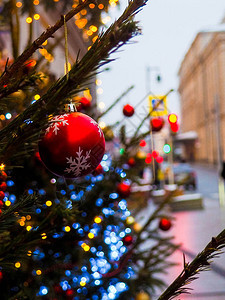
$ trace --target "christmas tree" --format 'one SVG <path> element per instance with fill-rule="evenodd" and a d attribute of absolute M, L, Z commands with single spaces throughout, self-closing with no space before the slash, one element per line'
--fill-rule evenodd
<path fill-rule="evenodd" d="M 110 126 L 101 129 L 97 121 L 104 115 L 97 111 L 93 83 L 99 70 L 111 61 L 109 56 L 141 32 L 138 22 L 133 19 L 138 11 L 144 7 L 146 0 L 137 0 L 129 1 L 128 6 L 118 19 L 103 31 L 99 30 L 102 11 L 107 12 L 110 5 L 115 6 L 118 1 L 104 1 L 100 3 L 87 0 L 81 1 L 19 1 L 11 0 L 1 2 L 1 57 L 2 74 L 0 78 L 1 138 L 0 157 L 1 161 L 0 192 L 1 201 L 0 232 L 0 285 L 1 299 L 149 299 L 156 289 L 165 286 L 159 275 L 172 265 L 167 259 L 177 247 L 167 235 L 160 234 L 160 230 L 168 230 L 172 223 L 164 210 L 173 193 L 169 191 L 165 200 L 158 206 L 154 206 L 150 215 L 146 216 L 144 224 L 140 225 L 134 217 L 144 199 L 133 192 L 132 187 L 142 185 L 141 178 L 145 162 L 140 153 L 140 143 L 150 133 L 141 131 L 144 122 L 152 113 L 147 114 L 137 127 L 133 135 L 127 138 L 125 125 L 120 127 L 120 134 L 116 144 Z M 207 260 L 224 242 L 223 236 L 214 239 L 200 258 L 200 263 L 195 261 L 192 270 L 187 263 L 184 270 L 185 278 L 179 278 L 179 283 L 165 292 L 161 299 L 166 299 L 182 292 L 182 285 L 200 269 L 208 264 Z M 60 78 L 54 73 L 51 64 L 54 60 L 54 52 L 65 40 L 65 75 Z M 77 53 L 75 61 L 69 56 L 68 44 L 74 36 L 82 38 L 82 44 L 86 51 Z M 35 24 L 45 12 L 58 18 L 53 26 L 48 26 L 46 30 L 36 38 L 35 33 L 40 31 L 40 24 Z M 73 34 L 65 24 L 75 16 L 75 29 Z M 124 116 L 129 117 L 134 113 L 132 105 L 124 109 Z M 22 35 L 24 21 L 28 29 L 26 38 Z M 124 95 L 120 96 L 104 114 L 117 104 Z M 12 51 L 5 52 L 10 38 Z M 21 41 L 25 38 L 24 48 L 21 52 Z M 108 146 L 105 153 L 105 139 Z M 59 34 L 61 26 L 65 30 Z"/>

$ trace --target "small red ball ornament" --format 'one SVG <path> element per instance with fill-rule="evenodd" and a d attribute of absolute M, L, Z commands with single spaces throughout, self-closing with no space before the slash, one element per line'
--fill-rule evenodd
<path fill-rule="evenodd" d="M 52 118 L 50 125 L 46 130 L 45 135 L 39 143 L 39 152 L 43 163 L 51 172 L 59 176 L 62 176 L 66 178 L 77 178 L 88 174 L 94 171 L 99 164 L 104 154 L 105 148 L 105 141 L 103 133 L 98 124 L 90 117 L 82 113 L 76 112 L 67 114 L 59 115 Z"/>
<path fill-rule="evenodd" d="M 96 176 L 101 174 L 105 172 L 104 171 L 103 168 L 101 164 L 99 164 L 93 172 L 93 175 Z"/>
<path fill-rule="evenodd" d="M 128 117 L 129 117 L 133 116 L 134 112 L 134 110 L 133 106 L 132 106 L 128 104 L 126 104 L 123 108 L 123 114 Z"/>
<path fill-rule="evenodd" d="M 0 201 L 4 199 L 5 195 L 6 194 L 2 191 L 0 191 Z"/>
<path fill-rule="evenodd" d="M 131 187 L 128 183 L 122 182 L 120 183 L 119 183 L 117 187 L 117 191 L 120 197 L 125 198 L 129 196 L 131 192 Z"/>
<path fill-rule="evenodd" d="M 158 163 L 162 163 L 164 160 L 162 156 L 158 156 L 157 158 L 156 156 L 156 162 Z"/>
<path fill-rule="evenodd" d="M 0 191 L 4 191 L 3 192 L 6 190 L 7 186 L 8 185 L 4 182 L 3 181 L 0 185 Z"/>
<path fill-rule="evenodd" d="M 1 170 L 0 177 L 0 181 L 5 181 L 7 179 L 7 175 L 6 172 L 2 171 Z"/>
<path fill-rule="evenodd" d="M 130 246 L 133 242 L 133 237 L 131 235 L 127 235 L 123 237 L 122 241 L 125 246 Z"/>
<path fill-rule="evenodd" d="M 160 117 L 154 117 L 156 118 L 152 118 L 150 121 L 152 132 L 157 132 L 161 130 L 164 125 L 164 119 Z"/>
<path fill-rule="evenodd" d="M 131 157 L 131 158 L 128 159 L 127 164 L 131 167 L 133 167 L 137 164 L 136 163 L 135 159 Z"/>
<path fill-rule="evenodd" d="M 166 231 L 170 229 L 172 225 L 170 220 L 165 218 L 161 218 L 163 219 L 160 219 L 159 226 L 160 229 L 164 231 Z"/>
<path fill-rule="evenodd" d="M 152 153 L 152 157 L 156 159 L 159 155 L 159 152 L 155 150 L 153 150 Z"/>
<path fill-rule="evenodd" d="M 84 97 L 82 97 L 79 101 L 81 105 L 81 109 L 86 109 L 90 107 L 91 105 L 91 101 L 88 99 Z"/>

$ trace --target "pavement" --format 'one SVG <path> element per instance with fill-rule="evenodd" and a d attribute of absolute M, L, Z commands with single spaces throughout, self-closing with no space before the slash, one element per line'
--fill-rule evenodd
<path fill-rule="evenodd" d="M 203 209 L 182 211 L 172 213 L 172 216 L 175 217 L 172 228 L 169 230 L 168 234 L 174 236 L 174 242 L 182 245 L 181 248 L 174 253 L 169 260 L 175 262 L 179 265 L 169 268 L 167 274 L 164 279 L 168 285 L 179 275 L 183 267 L 183 253 L 185 254 L 186 262 L 191 262 L 196 255 L 203 250 L 206 245 L 210 242 L 212 237 L 217 236 L 225 227 L 225 206 L 221 206 L 219 202 L 218 185 L 218 173 L 216 168 L 203 165 L 196 165 L 193 166 L 197 174 L 198 182 L 198 187 L 196 192 L 202 193 L 203 197 Z M 218 257 L 214 259 L 211 265 L 211 270 L 202 272 L 198 276 L 199 278 L 187 286 L 192 289 L 191 294 L 183 294 L 173 299 L 189 300 L 220 300 L 225 299 L 225 253 L 221 253 Z M 156 296 L 151 299 L 155 300 L 159 297 Z"/>

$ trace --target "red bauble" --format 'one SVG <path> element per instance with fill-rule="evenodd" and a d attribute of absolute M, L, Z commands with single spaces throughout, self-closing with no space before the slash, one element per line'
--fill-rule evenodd
<path fill-rule="evenodd" d="M 133 106 L 132 106 L 128 104 L 126 104 L 123 108 L 123 113 L 125 116 L 130 117 L 134 114 L 134 110 Z"/>
<path fill-rule="evenodd" d="M 159 152 L 154 150 L 152 152 L 152 156 L 153 158 L 157 158 L 159 156 Z"/>
<path fill-rule="evenodd" d="M 88 99 L 84 97 L 82 97 L 79 101 L 81 105 L 81 109 L 86 109 L 90 107 L 91 105 L 91 101 Z"/>
<path fill-rule="evenodd" d="M 123 237 L 122 241 L 125 246 L 128 246 L 132 244 L 133 242 L 133 237 L 131 235 L 127 235 Z"/>
<path fill-rule="evenodd" d="M 131 158 L 128 159 L 127 163 L 130 167 L 134 167 L 136 163 L 135 159 L 131 157 Z"/>
<path fill-rule="evenodd" d="M 7 184 L 4 182 L 3 181 L 0 185 L 0 191 L 5 191 L 7 187 Z"/>
<path fill-rule="evenodd" d="M 147 144 L 145 140 L 141 140 L 139 144 L 140 146 L 141 147 L 145 147 Z"/>
<path fill-rule="evenodd" d="M 157 158 L 156 156 L 156 162 L 158 163 L 162 163 L 164 159 L 163 158 L 162 156 L 158 156 Z"/>
<path fill-rule="evenodd" d="M 39 143 L 39 151 L 41 159 L 47 168 L 53 173 L 59 176 L 62 176 L 66 178 L 76 178 L 92 173 L 99 164 L 104 154 L 105 148 L 105 141 L 103 133 L 98 124 L 90 117 L 82 113 L 76 112 L 70 114 L 58 115 L 52 118 L 50 125 L 46 130 L 45 135 Z"/>
<path fill-rule="evenodd" d="M 122 182 L 123 183 L 119 183 L 117 186 L 117 191 L 120 197 L 121 197 L 125 198 L 129 196 L 131 192 L 131 187 L 128 183 Z"/>
<path fill-rule="evenodd" d="M 2 171 L 1 170 L 0 177 L 0 181 L 5 181 L 7 179 L 7 175 L 6 172 Z"/>
<path fill-rule="evenodd" d="M 156 117 L 154 118 L 153 118 L 150 120 L 152 132 L 157 132 L 161 130 L 164 125 L 164 119 L 160 117 Z"/>
<path fill-rule="evenodd" d="M 2 191 L 0 191 L 0 201 L 4 199 L 5 195 L 6 194 Z"/>
<path fill-rule="evenodd" d="M 93 172 L 93 175 L 96 176 L 102 174 L 104 172 L 103 168 L 101 164 L 99 164 Z"/>
<path fill-rule="evenodd" d="M 162 218 L 159 223 L 159 227 L 161 230 L 166 231 L 170 229 L 172 225 L 170 220 L 165 218 Z"/>

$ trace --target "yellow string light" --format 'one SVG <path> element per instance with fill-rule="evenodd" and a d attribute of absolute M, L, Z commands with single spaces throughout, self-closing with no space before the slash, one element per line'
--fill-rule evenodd
<path fill-rule="evenodd" d="M 29 215 L 27 215 L 26 218 L 27 220 L 31 220 L 31 216 Z"/>
<path fill-rule="evenodd" d="M 23 221 L 21 221 L 19 222 L 20 226 L 25 226 L 25 222 Z"/>
<path fill-rule="evenodd" d="M 16 4 L 17 9 L 18 8 L 22 7 L 22 2 L 18 1 Z"/>
<path fill-rule="evenodd" d="M 32 228 L 32 226 L 28 225 L 26 228 L 27 231 L 29 232 Z"/>
<path fill-rule="evenodd" d="M 67 226 L 63 229 L 67 232 L 70 232 L 71 229 L 70 226 Z"/>
<path fill-rule="evenodd" d="M 104 5 L 103 4 L 99 4 L 98 7 L 101 11 L 104 7 Z"/>
<path fill-rule="evenodd" d="M 30 249 L 27 253 L 27 256 L 31 256 L 32 255 L 32 251 Z"/>
<path fill-rule="evenodd" d="M 42 235 L 41 233 L 42 239 L 46 239 L 47 237 L 46 233 L 42 233 Z"/>
<path fill-rule="evenodd" d="M 20 268 L 21 267 L 21 263 L 20 262 L 16 262 L 15 265 L 16 268 Z"/>
<path fill-rule="evenodd" d="M 40 15 L 39 14 L 35 14 L 33 18 L 36 20 L 39 20 L 40 19 Z"/>
<path fill-rule="evenodd" d="M 95 4 L 94 3 L 90 3 L 92 4 L 89 4 L 89 6 L 91 9 L 95 8 Z"/>
<path fill-rule="evenodd" d="M 41 270 L 37 270 L 36 273 L 37 275 L 41 275 L 42 273 L 42 271 Z"/>
<path fill-rule="evenodd" d="M 94 218 L 94 222 L 98 224 L 102 222 L 102 221 L 101 217 L 98 216 Z"/>
<path fill-rule="evenodd" d="M 31 17 L 27 17 L 26 20 L 26 21 L 28 24 L 32 23 L 33 19 Z"/>
<path fill-rule="evenodd" d="M 8 206 L 12 205 L 11 204 L 11 203 L 8 199 L 6 202 L 5 200 L 5 205 Z"/>
<path fill-rule="evenodd" d="M 94 234 L 90 232 L 89 234 L 88 232 L 88 236 L 91 240 L 92 239 L 94 238 Z"/>
<path fill-rule="evenodd" d="M 2 163 L 0 166 L 0 170 L 3 171 L 5 168 L 5 164 Z"/>
<path fill-rule="evenodd" d="M 34 98 L 36 101 L 40 99 L 40 95 L 38 94 L 37 93 L 34 97 Z"/>
<path fill-rule="evenodd" d="M 86 284 L 86 282 L 85 281 L 81 281 L 80 284 L 80 286 L 84 287 Z"/>
<path fill-rule="evenodd" d="M 52 201 L 48 200 L 47 202 L 46 200 L 46 206 L 50 207 L 52 205 Z"/>
<path fill-rule="evenodd" d="M 34 0 L 33 3 L 35 5 L 39 5 L 39 0 Z"/>

